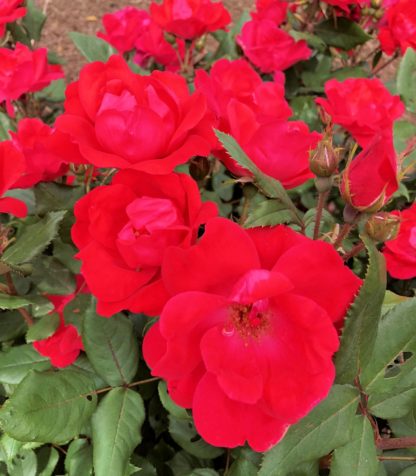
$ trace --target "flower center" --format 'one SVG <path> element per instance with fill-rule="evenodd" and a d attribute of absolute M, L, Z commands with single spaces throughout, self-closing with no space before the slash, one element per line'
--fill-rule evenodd
<path fill-rule="evenodd" d="M 234 336 L 235 331 L 245 340 L 252 338 L 257 339 L 267 331 L 269 327 L 269 313 L 267 309 L 268 305 L 268 299 L 264 299 L 251 304 L 232 303 L 229 308 L 229 319 L 222 330 L 223 336 Z"/>

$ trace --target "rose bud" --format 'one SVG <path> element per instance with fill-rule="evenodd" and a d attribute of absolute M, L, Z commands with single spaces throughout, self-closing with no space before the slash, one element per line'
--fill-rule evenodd
<path fill-rule="evenodd" d="M 309 160 L 310 166 L 310 170 L 318 177 L 329 177 L 333 175 L 337 169 L 339 161 L 339 150 L 333 148 L 332 142 L 331 138 L 327 137 L 318 143 L 317 147 L 312 151 Z"/>
<path fill-rule="evenodd" d="M 370 217 L 365 226 L 365 229 L 367 233 L 374 241 L 379 242 L 383 242 L 389 240 L 395 239 L 398 233 L 400 226 L 400 217 L 396 215 L 392 214 L 388 212 L 380 212 Z"/>

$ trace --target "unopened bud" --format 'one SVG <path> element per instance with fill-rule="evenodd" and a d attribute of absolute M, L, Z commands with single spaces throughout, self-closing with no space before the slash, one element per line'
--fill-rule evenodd
<path fill-rule="evenodd" d="M 337 150 L 333 148 L 332 141 L 328 138 L 324 138 L 311 153 L 309 161 L 310 166 L 310 170 L 318 177 L 330 177 L 336 172 L 339 161 L 339 154 Z"/>
<path fill-rule="evenodd" d="M 209 174 L 210 170 L 210 162 L 206 157 L 198 156 L 193 158 L 190 162 L 189 166 L 189 170 L 191 177 L 198 181 L 202 180 Z"/>
<path fill-rule="evenodd" d="M 196 51 L 200 52 L 204 50 L 207 37 L 206 35 L 203 35 L 196 41 L 195 46 Z"/>
<path fill-rule="evenodd" d="M 371 6 L 376 9 L 379 8 L 381 8 L 382 4 L 382 0 L 371 0 Z"/>
<path fill-rule="evenodd" d="M 315 180 L 315 186 L 318 192 L 320 193 L 324 193 L 328 191 L 332 188 L 333 184 L 333 177 L 316 177 Z"/>
<path fill-rule="evenodd" d="M 400 225 L 400 217 L 391 213 L 385 212 L 380 212 L 370 217 L 365 226 L 365 229 L 367 233 L 374 241 L 379 242 L 383 242 L 394 239 L 397 235 L 399 231 Z"/>

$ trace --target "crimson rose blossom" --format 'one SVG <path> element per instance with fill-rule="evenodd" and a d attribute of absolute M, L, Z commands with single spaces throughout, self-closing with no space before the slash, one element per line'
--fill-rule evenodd
<path fill-rule="evenodd" d="M 401 222 L 399 232 L 396 238 L 385 243 L 383 254 L 386 260 L 387 268 L 390 275 L 398 279 L 411 279 L 416 277 L 416 202 L 411 207 L 405 210 L 391 212 L 401 218 Z"/>
<path fill-rule="evenodd" d="M 25 203 L 13 197 L 2 197 L 9 189 L 17 188 L 16 184 L 26 169 L 26 165 L 24 157 L 20 151 L 15 147 L 11 141 L 0 142 L 0 198 L 0 213 L 9 213 L 20 218 L 27 216 L 27 207 Z"/>
<path fill-rule="evenodd" d="M 333 122 L 345 128 L 362 147 L 368 145 L 376 135 L 381 133 L 387 137 L 392 135 L 393 122 L 403 114 L 405 110 L 404 105 L 398 96 L 393 96 L 379 79 L 360 79 L 348 79 L 342 82 L 335 79 L 327 81 L 325 85 L 325 91 L 327 99 L 319 98 L 315 101 L 332 117 Z"/>
<path fill-rule="evenodd" d="M 285 31 L 276 27 L 275 23 L 267 18 L 263 20 L 253 20 L 245 23 L 240 34 L 237 38 L 237 42 L 241 47 L 246 57 L 264 73 L 271 73 L 284 70 L 290 67 L 299 61 L 308 59 L 311 55 L 311 50 L 308 48 L 305 40 L 296 41 Z"/>
<path fill-rule="evenodd" d="M 0 48 L 0 103 L 6 102 L 7 111 L 9 115 L 14 116 L 14 111 L 10 101 L 16 100 L 24 94 L 30 92 L 35 92 L 44 88 L 50 84 L 52 80 L 63 78 L 64 74 L 60 65 L 49 65 L 47 61 L 47 49 L 40 48 L 33 51 L 21 43 L 17 43 L 15 49 L 11 50 L 7 48 Z"/>
<path fill-rule="evenodd" d="M 229 220 L 217 218 L 207 222 L 205 233 L 197 245 L 187 249 L 171 249 L 166 252 L 162 273 L 166 287 L 173 296 L 166 304 L 158 322 L 151 327 L 144 339 L 143 353 L 153 375 L 166 379 L 171 397 L 180 406 L 192 409 L 197 431 L 209 443 L 217 446 L 234 447 L 248 443 L 255 451 L 266 451 L 283 437 L 288 427 L 304 416 L 326 396 L 333 382 L 335 373 L 332 357 L 338 346 L 338 336 L 334 323 L 340 324 L 361 282 L 343 263 L 341 258 L 329 244 L 311 240 L 283 226 L 245 230 Z"/>
<path fill-rule="evenodd" d="M 380 28 L 378 38 L 381 44 L 382 50 L 389 55 L 392 55 L 399 47 L 403 55 L 406 51 L 408 47 L 416 49 L 416 3 L 412 0 L 396 0 L 392 5 L 388 7 L 384 17 L 381 22 L 383 26 Z"/>
<path fill-rule="evenodd" d="M 119 56 L 112 56 L 107 63 L 97 62 L 90 63 L 81 70 L 79 80 L 69 85 L 66 92 L 65 113 L 57 119 L 56 128 L 69 135 L 72 141 L 79 145 L 79 149 L 86 161 L 98 167 L 132 168 L 150 173 L 161 174 L 171 172 L 177 165 L 182 164 L 195 155 L 208 155 L 213 139 L 211 119 L 207 114 L 206 100 L 199 92 L 190 95 L 185 78 L 169 72 L 154 71 L 150 76 L 143 76 L 133 73 L 124 59 Z"/>
<path fill-rule="evenodd" d="M 398 180 L 398 166 L 397 159 L 391 137 L 388 139 L 378 135 L 360 154 L 347 165 L 342 175 L 341 192 L 344 200 L 357 210 L 362 211 L 375 212 L 384 206 L 392 195 L 397 191 L 399 183 Z"/>
<path fill-rule="evenodd" d="M 22 17 L 26 14 L 26 8 L 20 7 L 24 0 L 0 0 L 0 36 L 2 37 L 5 33 L 6 24 L 13 22 Z"/>
<path fill-rule="evenodd" d="M 131 6 L 129 6 L 112 13 L 103 15 L 102 22 L 106 33 L 98 32 L 97 36 L 108 42 L 122 54 L 133 49 L 137 39 L 151 22 L 150 16 L 148 12 Z"/>
<path fill-rule="evenodd" d="M 251 13 L 251 17 L 255 20 L 261 20 L 266 19 L 271 20 L 278 26 L 286 20 L 289 5 L 288 1 L 282 0 L 256 0 L 256 11 Z"/>
<path fill-rule="evenodd" d="M 135 171 L 121 171 L 115 177 L 111 185 L 98 187 L 77 202 L 75 209 L 76 222 L 72 230 L 72 239 L 80 250 L 77 257 L 83 261 L 81 271 L 91 291 L 98 299 L 97 311 L 102 315 L 109 316 L 124 309 L 157 316 L 169 296 L 160 277 L 160 268 L 166 248 L 172 247 L 188 247 L 196 241 L 199 226 L 218 213 L 216 207 L 212 202 L 201 203 L 198 187 L 189 176 L 182 174 L 174 174 L 157 176 Z"/>
<path fill-rule="evenodd" d="M 162 4 L 152 3 L 150 7 L 151 17 L 164 31 L 185 39 L 194 39 L 199 37 L 206 33 L 225 28 L 231 21 L 230 15 L 221 2 L 213 2 L 210 0 L 164 0 Z"/>
<path fill-rule="evenodd" d="M 27 118 L 21 120 L 18 124 L 18 129 L 16 133 L 11 132 L 14 145 L 23 153 L 26 163 L 26 168 L 25 172 L 16 183 L 16 188 L 28 188 L 36 184 L 41 181 L 51 181 L 65 174 L 68 170 L 68 165 L 64 164 L 61 156 L 52 150 L 52 144 L 54 131 L 40 120 L 35 118 Z"/>
<path fill-rule="evenodd" d="M 345 11 L 348 11 L 350 6 L 366 6 L 370 5 L 370 0 L 322 0 L 326 3 L 333 6 L 338 7 Z"/>

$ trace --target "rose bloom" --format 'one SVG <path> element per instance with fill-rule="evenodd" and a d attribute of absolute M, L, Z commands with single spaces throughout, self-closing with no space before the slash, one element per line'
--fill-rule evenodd
<path fill-rule="evenodd" d="M 319 98 L 315 101 L 331 116 L 333 122 L 340 125 L 347 130 L 362 147 L 368 145 L 377 134 L 383 134 L 387 137 L 392 135 L 393 122 L 405 112 L 404 105 L 398 96 L 393 96 L 379 79 L 360 79 L 348 79 L 341 82 L 335 79 L 327 81 L 325 85 L 325 91 L 327 99 Z"/>
<path fill-rule="evenodd" d="M 178 165 L 184 163 L 194 155 L 207 155 L 210 151 L 213 138 L 211 119 L 207 112 L 206 102 L 201 93 L 190 94 L 185 79 L 178 75 L 168 72 L 154 71 L 149 77 L 133 73 L 123 58 L 119 56 L 112 56 L 107 63 L 97 62 L 90 63 L 81 70 L 79 80 L 69 85 L 66 92 L 65 111 L 56 121 L 56 128 L 69 136 L 73 142 L 78 144 L 81 153 L 87 162 L 100 167 L 132 168 L 155 174 L 169 173 Z"/>
<path fill-rule="evenodd" d="M 314 176 L 309 167 L 309 159 L 310 151 L 316 147 L 321 138 L 321 134 L 309 131 L 308 127 L 303 121 L 276 121 L 263 124 L 258 123 L 253 112 L 245 104 L 235 102 L 230 105 L 230 132 L 249 157 L 262 172 L 280 181 L 284 187 L 288 189 L 298 186 Z M 222 159 L 227 168 L 236 176 L 251 176 L 250 172 L 243 168 L 229 156 Z"/>
<path fill-rule="evenodd" d="M 391 138 L 385 138 L 379 135 L 354 159 L 347 165 L 342 175 L 341 192 L 344 200 L 356 209 L 360 211 L 373 212 L 377 211 L 385 205 L 390 198 L 398 189 L 399 184 L 398 179 L 398 167 L 397 158 Z"/>
<path fill-rule="evenodd" d="M 408 47 L 416 49 L 416 3 L 412 0 L 398 0 L 387 9 L 381 23 L 383 26 L 380 28 L 378 37 L 382 49 L 387 55 L 392 55 L 399 47 L 403 55 L 406 51 Z"/>
<path fill-rule="evenodd" d="M 5 34 L 6 24 L 11 23 L 22 17 L 26 14 L 26 8 L 20 7 L 24 0 L 0 0 L 0 35 L 1 37 Z"/>
<path fill-rule="evenodd" d="M 350 6 L 369 6 L 370 4 L 370 0 L 322 0 L 327 4 L 333 6 L 338 7 L 345 11 L 348 11 Z"/>
<path fill-rule="evenodd" d="M 45 296 L 54 304 L 54 310 L 50 313 L 57 312 L 60 318 L 60 323 L 57 329 L 50 337 L 34 342 L 33 347 L 42 355 L 49 358 L 52 365 L 59 368 L 63 368 L 72 364 L 78 357 L 81 350 L 84 350 L 81 337 L 78 332 L 77 328 L 71 324 L 66 324 L 64 320 L 63 313 L 66 305 L 74 299 L 79 292 L 88 292 L 84 279 L 80 276 L 77 276 L 77 288 L 75 292 L 66 296 L 58 295 L 49 295 Z"/>
<path fill-rule="evenodd" d="M 120 172 L 115 176 L 111 185 L 98 187 L 77 202 L 75 209 L 76 222 L 72 230 L 73 241 L 80 250 L 77 256 L 82 262 L 81 272 L 94 296 L 98 299 L 97 312 L 105 317 L 125 309 L 155 316 L 159 313 L 167 299 L 168 295 L 161 279 L 160 268 L 166 249 L 170 247 L 188 247 L 196 241 L 199 227 L 209 219 L 217 214 L 216 205 L 210 202 L 201 203 L 198 187 L 189 176 L 182 174 L 174 174 L 158 176 L 130 170 Z"/>
<path fill-rule="evenodd" d="M 290 425 L 295 423 L 326 397 L 334 379 L 335 373 L 332 357 L 339 344 L 335 324 L 340 326 L 348 307 L 362 282 L 343 263 L 341 258 L 329 244 L 307 238 L 284 226 L 244 230 L 239 225 L 220 217 L 207 222 L 205 233 L 196 246 L 186 249 L 170 249 L 166 253 L 162 271 L 165 285 L 173 296 L 166 304 L 159 319 L 146 334 L 143 346 L 144 357 L 153 375 L 166 379 L 171 398 L 180 406 L 192 409 L 197 431 L 207 441 L 215 446 L 232 447 L 248 444 L 256 451 L 266 451 L 282 438 Z"/>
<path fill-rule="evenodd" d="M 103 39 L 114 47 L 122 54 L 126 52 L 131 51 L 134 47 L 136 40 L 151 22 L 150 16 L 148 12 L 131 6 L 129 6 L 112 13 L 108 13 L 103 16 L 102 21 L 106 33 L 98 32 L 97 36 Z"/>
<path fill-rule="evenodd" d="M 247 21 L 244 25 L 241 33 L 237 38 L 237 42 L 241 47 L 246 57 L 264 73 L 271 73 L 284 70 L 290 67 L 300 61 L 308 59 L 311 55 L 311 50 L 308 48 L 305 40 L 296 41 L 285 31 L 276 27 L 276 25 L 271 19 Z"/>
<path fill-rule="evenodd" d="M 41 181 L 52 181 L 68 172 L 68 165 L 64 164 L 62 158 L 51 149 L 51 141 L 54 130 L 37 118 L 24 118 L 18 124 L 18 128 L 17 132 L 11 132 L 14 145 L 23 153 L 26 163 L 26 168 L 25 172 L 17 182 L 15 187 L 22 188 L 28 188 L 36 184 Z"/>
<path fill-rule="evenodd" d="M 401 218 L 399 233 L 395 239 L 386 242 L 383 250 L 383 254 L 386 260 L 387 269 L 391 276 L 398 279 L 411 279 L 416 277 L 416 202 L 411 207 L 405 210 L 391 212 Z"/>
<path fill-rule="evenodd" d="M 150 6 L 151 17 L 164 31 L 185 39 L 195 39 L 207 33 L 225 28 L 231 21 L 231 16 L 221 2 L 213 2 L 210 0 L 164 0 L 162 4 L 152 3 Z"/>
<path fill-rule="evenodd" d="M 6 48 L 0 48 L 0 103 L 6 102 L 7 111 L 9 115 L 14 116 L 14 110 L 10 102 L 17 99 L 24 94 L 30 92 L 35 92 L 44 88 L 50 84 L 53 80 L 63 78 L 64 74 L 60 65 L 49 65 L 47 61 L 47 49 L 43 48 L 32 50 L 18 42 L 14 50 Z"/>
<path fill-rule="evenodd" d="M 286 20 L 289 5 L 288 1 L 282 0 L 256 0 L 256 11 L 250 14 L 253 20 L 260 20 L 267 19 L 272 21 L 278 26 Z"/>
<path fill-rule="evenodd" d="M 15 147 L 11 141 L 1 141 L 0 146 L 0 213 L 9 213 L 20 218 L 27 216 L 27 205 L 22 201 L 12 197 L 2 197 L 9 189 L 17 188 L 16 184 L 26 169 L 25 159 L 22 153 Z"/>

